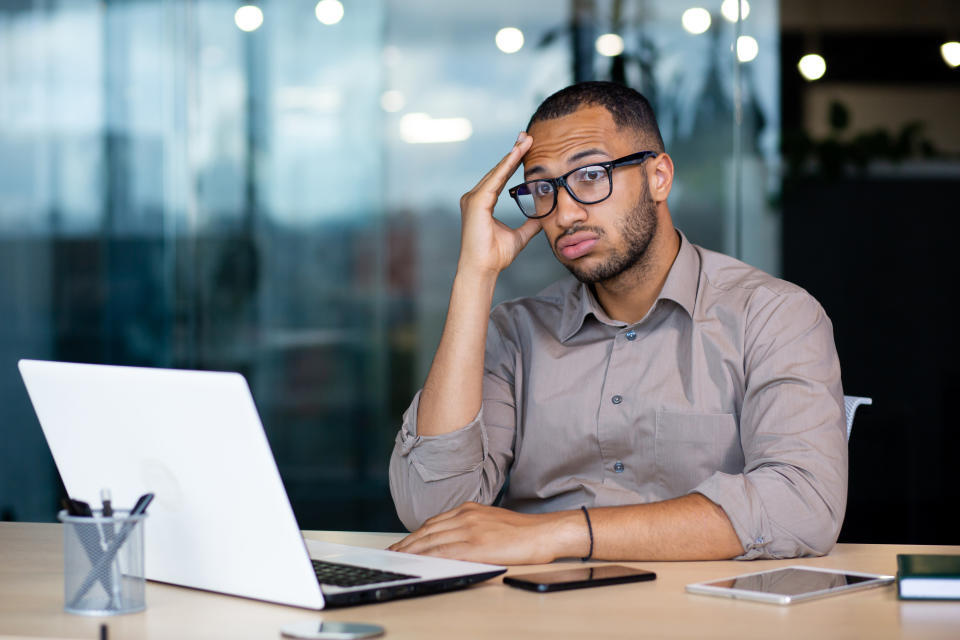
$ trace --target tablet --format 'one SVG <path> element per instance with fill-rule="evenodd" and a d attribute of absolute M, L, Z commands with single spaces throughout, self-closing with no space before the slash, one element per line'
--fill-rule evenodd
<path fill-rule="evenodd" d="M 842 593 L 891 584 L 895 581 L 895 576 L 863 573 L 804 566 L 789 566 L 712 581 L 687 585 L 686 590 L 691 593 L 752 600 L 777 604 L 787 604 Z"/>

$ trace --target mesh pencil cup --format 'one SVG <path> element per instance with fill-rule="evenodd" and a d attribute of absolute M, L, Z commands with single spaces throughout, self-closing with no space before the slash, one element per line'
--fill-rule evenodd
<path fill-rule="evenodd" d="M 130 516 L 129 511 L 117 509 L 112 516 L 104 517 L 100 511 L 95 511 L 93 517 L 71 516 L 65 511 L 58 512 L 58 519 L 64 523 L 64 583 L 65 611 L 77 614 L 99 616 L 138 612 L 145 609 L 144 536 L 145 514 Z"/>

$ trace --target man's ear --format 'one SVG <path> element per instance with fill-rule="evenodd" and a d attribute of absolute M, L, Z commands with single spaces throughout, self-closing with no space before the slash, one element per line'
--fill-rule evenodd
<path fill-rule="evenodd" d="M 672 187 L 674 172 L 674 165 L 672 159 L 668 154 L 664 152 L 653 158 L 648 161 L 650 168 L 648 172 L 650 195 L 655 202 L 661 202 L 666 201 Z"/>

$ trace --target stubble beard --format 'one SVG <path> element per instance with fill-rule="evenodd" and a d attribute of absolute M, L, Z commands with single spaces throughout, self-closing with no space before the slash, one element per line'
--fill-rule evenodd
<path fill-rule="evenodd" d="M 658 225 L 656 205 L 645 188 L 639 201 L 630 213 L 626 215 L 620 224 L 620 233 L 625 246 L 602 263 L 588 269 L 579 267 L 575 264 L 563 263 L 570 273 L 581 282 L 590 285 L 609 282 L 632 270 L 641 271 L 645 261 L 646 253 L 656 233 Z M 567 232 L 571 233 L 581 230 L 589 230 L 604 236 L 604 230 L 594 227 L 576 227 Z"/>

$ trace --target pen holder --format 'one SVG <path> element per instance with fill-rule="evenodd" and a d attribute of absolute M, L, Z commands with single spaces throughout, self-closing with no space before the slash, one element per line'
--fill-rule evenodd
<path fill-rule="evenodd" d="M 146 514 L 130 516 L 128 511 L 116 509 L 111 517 L 96 511 L 93 517 L 71 516 L 65 511 L 58 512 L 58 519 L 64 523 L 64 583 L 65 611 L 76 614 L 99 616 L 138 612 L 145 609 L 144 530 Z"/>

